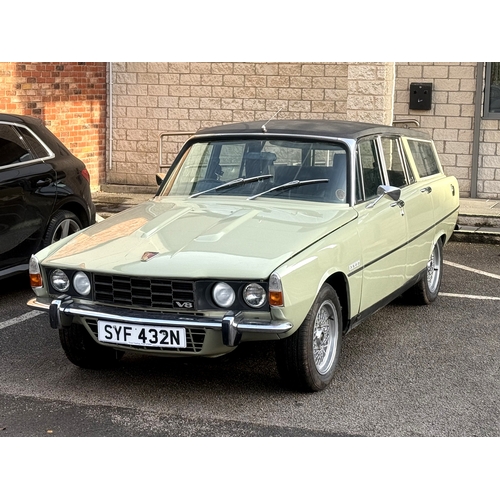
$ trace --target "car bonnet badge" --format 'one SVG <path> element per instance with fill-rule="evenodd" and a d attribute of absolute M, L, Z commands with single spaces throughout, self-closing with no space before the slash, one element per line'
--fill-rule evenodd
<path fill-rule="evenodd" d="M 141 261 L 146 262 L 148 261 L 157 255 L 158 255 L 159 252 L 146 252 L 142 255 L 141 260 Z"/>

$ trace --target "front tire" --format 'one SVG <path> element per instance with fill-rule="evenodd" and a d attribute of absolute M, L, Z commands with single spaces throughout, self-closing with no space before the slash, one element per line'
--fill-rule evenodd
<path fill-rule="evenodd" d="M 82 325 L 78 324 L 72 324 L 71 326 L 59 329 L 60 342 L 67 357 L 72 363 L 82 368 L 88 368 L 97 369 L 114 367 L 123 356 L 123 352 L 99 344 L 90 337 L 90 335 Z"/>
<path fill-rule="evenodd" d="M 276 343 L 276 362 L 281 377 L 287 385 L 295 389 L 312 392 L 322 390 L 328 386 L 332 379 L 337 365 L 341 349 L 342 329 L 342 318 L 340 301 L 334 289 L 329 284 L 324 284 L 300 328 L 291 336 Z"/>

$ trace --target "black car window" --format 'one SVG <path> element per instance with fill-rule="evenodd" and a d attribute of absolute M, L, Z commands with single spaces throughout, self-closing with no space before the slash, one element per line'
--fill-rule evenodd
<path fill-rule="evenodd" d="M 33 156 L 27 148 L 25 143 L 15 127 L 5 124 L 0 124 L 0 167 L 33 159 Z"/>
<path fill-rule="evenodd" d="M 377 189 L 379 185 L 384 184 L 382 177 L 376 146 L 376 139 L 370 139 L 368 140 L 363 140 L 359 142 L 357 151 L 358 171 L 358 178 L 362 176 L 362 187 L 358 180 L 357 193 L 358 201 L 367 200 L 377 196 Z"/>
<path fill-rule="evenodd" d="M 42 144 L 40 140 L 33 135 L 27 128 L 4 123 L 0 123 L 0 167 L 11 165 L 37 159 L 45 159 L 51 157 L 52 153 Z"/>
<path fill-rule="evenodd" d="M 51 156 L 51 154 L 40 141 L 36 138 L 34 136 L 29 130 L 23 127 L 16 127 L 16 129 L 23 138 L 26 144 L 30 150 L 37 158 L 42 159 Z"/>

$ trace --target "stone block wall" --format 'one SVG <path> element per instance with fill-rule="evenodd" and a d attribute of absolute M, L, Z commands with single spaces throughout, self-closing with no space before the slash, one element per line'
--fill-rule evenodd
<path fill-rule="evenodd" d="M 429 63 L 413 62 L 411 63 L 396 63 L 395 97 L 394 102 L 394 120 L 415 119 L 420 123 L 421 129 L 429 133 L 435 142 L 443 167 L 448 174 L 456 176 L 459 182 L 461 196 L 469 196 L 471 188 L 473 141 L 473 130 L 474 124 L 476 75 L 477 63 L 458 63 L 442 62 Z M 419 83 L 433 83 L 432 107 L 430 111 L 409 110 L 410 86 L 412 82 Z"/>
<path fill-rule="evenodd" d="M 107 87 L 106 78 L 106 63 L 96 62 L 13 62 L 0 64 L 0 112 L 39 117 L 47 127 L 65 144 L 68 149 L 85 163 L 90 174 L 92 188 L 96 189 L 105 182 L 106 140 Z"/>
<path fill-rule="evenodd" d="M 162 142 L 163 156 L 160 163 L 160 134 L 166 132 L 193 132 L 204 127 L 239 121 L 267 120 L 278 112 L 281 119 L 319 119 L 360 120 L 390 124 L 392 119 L 392 104 L 394 63 L 159 63 L 124 63 L 112 63 L 111 73 L 112 89 L 112 164 L 107 173 L 107 183 L 112 184 L 153 186 L 156 172 L 167 169 L 187 136 L 167 135 Z"/>

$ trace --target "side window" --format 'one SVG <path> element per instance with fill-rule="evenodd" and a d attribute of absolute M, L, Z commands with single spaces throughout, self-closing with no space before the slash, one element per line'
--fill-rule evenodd
<path fill-rule="evenodd" d="M 384 184 L 381 173 L 380 165 L 377 153 L 376 143 L 376 139 L 360 140 L 357 150 L 357 166 L 358 176 L 357 193 L 358 201 L 371 199 L 377 196 L 377 189 L 379 185 Z M 361 176 L 362 183 L 359 182 Z"/>
<path fill-rule="evenodd" d="M 15 127 L 5 124 L 0 124 L 0 167 L 22 162 L 31 160 L 33 157 L 20 136 Z"/>
<path fill-rule="evenodd" d="M 46 158 L 51 156 L 51 152 L 47 150 L 45 146 L 27 129 L 23 127 L 19 127 L 15 129 L 22 137 L 25 143 L 37 158 L 42 159 Z"/>
<path fill-rule="evenodd" d="M 404 166 L 398 139 L 395 137 L 382 137 L 381 141 L 388 178 L 389 184 L 395 187 L 401 188 L 409 184 L 413 179 L 407 179 Z"/>
<path fill-rule="evenodd" d="M 431 142 L 412 140 L 408 139 L 408 143 L 419 177 L 426 177 L 440 173 L 439 163 L 436 157 Z"/>

